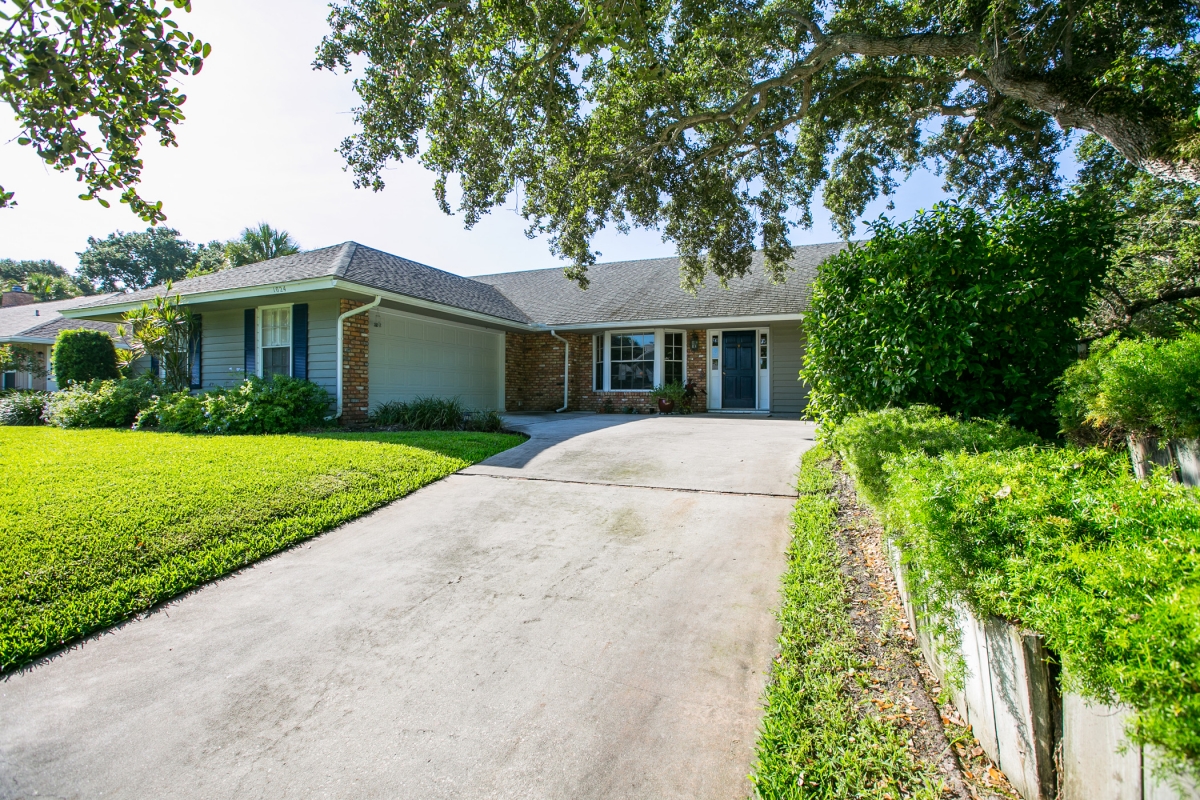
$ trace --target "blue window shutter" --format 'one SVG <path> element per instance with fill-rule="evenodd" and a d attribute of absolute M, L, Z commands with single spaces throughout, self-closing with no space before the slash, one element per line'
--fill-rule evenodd
<path fill-rule="evenodd" d="M 292 310 L 292 377 L 307 380 L 308 355 L 308 304 L 294 304 Z"/>
<path fill-rule="evenodd" d="M 256 309 L 250 308 L 245 310 L 245 353 L 244 362 L 245 376 L 249 377 L 256 374 Z"/>
<path fill-rule="evenodd" d="M 149 370 L 152 376 L 156 378 L 160 377 L 159 364 L 159 359 L 155 356 L 150 356 L 150 366 Z"/>
<path fill-rule="evenodd" d="M 192 328 L 190 334 L 188 347 L 189 351 L 189 388 L 197 390 L 202 388 L 202 315 L 194 315 Z"/>

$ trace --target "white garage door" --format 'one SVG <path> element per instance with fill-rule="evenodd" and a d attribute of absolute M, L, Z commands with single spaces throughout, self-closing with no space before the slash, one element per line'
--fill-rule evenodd
<path fill-rule="evenodd" d="M 372 408 L 383 402 L 398 400 L 407 401 L 419 397 L 458 398 L 469 409 L 499 409 L 502 405 L 503 335 L 476 328 L 384 311 L 371 312 L 371 327 L 369 333 L 369 401 Z"/>

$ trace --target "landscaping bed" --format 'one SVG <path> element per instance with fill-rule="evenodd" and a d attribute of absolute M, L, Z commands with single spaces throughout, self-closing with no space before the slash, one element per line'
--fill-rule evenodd
<path fill-rule="evenodd" d="M 765 711 L 752 780 L 758 797 L 889 798 L 989 795 L 1011 796 L 999 774 L 994 779 L 975 755 L 978 747 L 948 706 L 940 709 L 933 698 L 941 693 L 936 680 L 925 667 L 904 614 L 882 548 L 881 531 L 870 512 L 858 505 L 851 481 L 837 470 L 832 454 L 820 445 L 804 454 L 799 482 L 800 495 L 793 516 L 793 540 L 788 552 L 789 566 L 783 580 L 780 649 L 764 699 Z M 969 766 L 964 775 L 951 749 Z"/>
<path fill-rule="evenodd" d="M 508 434 L 440 432 L 258 436 L 209 436 L 106 430 L 0 427 L 0 505 L 6 512 L 0 519 L 0 670 L 7 671 L 96 630 L 114 624 L 179 593 L 350 520 L 469 465 L 523 442 L 523 437 Z"/>

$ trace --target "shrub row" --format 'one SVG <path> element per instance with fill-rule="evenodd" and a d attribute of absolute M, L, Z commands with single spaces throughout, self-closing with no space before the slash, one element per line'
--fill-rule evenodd
<path fill-rule="evenodd" d="M 1135 741 L 1157 745 L 1172 759 L 1196 772 L 1200 760 L 1200 496 L 1161 477 L 1143 484 L 1131 476 L 1125 456 L 1100 449 L 1038 447 L 1021 443 L 1018 435 L 947 419 L 932 425 L 927 409 L 862 415 L 829 436 L 853 473 L 875 483 L 867 494 L 907 561 L 914 600 L 944 621 L 954 603 L 964 603 L 979 615 L 996 615 L 1038 631 L 1061 660 L 1066 685 L 1102 702 L 1123 702 L 1137 709 L 1131 735 Z M 913 431 L 930 431 L 948 446 L 924 447 L 919 435 L 903 444 Z"/>
<path fill-rule="evenodd" d="M 117 428 L 158 429 L 175 432 L 222 434 L 286 433 L 323 426 L 329 422 L 330 396 L 322 387 L 308 381 L 279 376 L 268 380 L 252 377 L 233 389 L 216 388 L 195 396 L 183 391 L 164 395 L 161 383 L 149 377 L 116 380 L 95 380 L 73 384 L 57 393 L 31 392 L 15 393 L 0 399 L 0 424 L 9 425 L 49 424 L 64 428 Z"/>
<path fill-rule="evenodd" d="M 157 429 L 174 432 L 220 434 L 253 434 L 286 433 L 323 426 L 333 419 L 329 416 L 330 396 L 326 390 L 312 382 L 275 375 L 270 381 L 254 377 L 231 389 L 216 388 L 197 395 L 182 392 L 153 397 L 137 416 L 133 426 L 137 429 Z"/>
<path fill-rule="evenodd" d="M 1200 333 L 1188 333 L 1175 340 L 1118 340 L 1111 338 L 1095 343 L 1088 358 L 1073 365 L 1062 375 L 1056 408 L 1063 433 L 1076 442 L 1085 443 L 1104 441 L 1127 434 L 1173 438 L 1194 438 L 1200 436 Z"/>

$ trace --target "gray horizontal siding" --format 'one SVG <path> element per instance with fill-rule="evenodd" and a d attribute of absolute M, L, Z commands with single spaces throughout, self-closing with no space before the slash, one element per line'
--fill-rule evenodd
<path fill-rule="evenodd" d="M 243 379 L 245 352 L 245 325 L 244 308 L 230 311 L 200 312 L 202 316 L 202 384 L 205 389 L 217 387 L 232 387 Z M 332 299 L 309 303 L 309 379 L 322 386 L 332 394 L 336 391 L 336 319 L 338 315 L 338 300 Z"/>
<path fill-rule="evenodd" d="M 331 299 L 309 303 L 309 331 L 308 338 L 309 350 L 308 371 L 310 380 L 324 387 L 332 396 L 336 391 L 336 322 L 339 311 L 338 300 Z"/>
<path fill-rule="evenodd" d="M 798 417 L 803 413 L 807 404 L 808 386 L 800 380 L 798 374 L 803 364 L 804 344 L 800 323 L 782 323 L 770 326 L 771 356 L 771 409 L 774 414 Z"/>
<path fill-rule="evenodd" d="M 219 387 L 230 387 L 239 384 L 244 376 L 244 311 L 239 309 L 231 311 L 200 311 L 202 336 L 201 349 L 201 382 L 204 389 Z"/>

